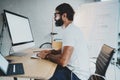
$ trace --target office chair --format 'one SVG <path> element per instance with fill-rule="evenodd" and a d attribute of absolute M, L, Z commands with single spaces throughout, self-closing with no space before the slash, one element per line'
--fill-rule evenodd
<path fill-rule="evenodd" d="M 39 48 L 51 48 L 57 50 L 61 49 L 62 47 L 62 42 L 60 41 L 53 41 L 52 43 L 50 42 L 46 42 L 42 44 L 41 44 Z"/>
<path fill-rule="evenodd" d="M 52 48 L 52 43 L 50 42 L 46 42 L 42 44 L 41 44 L 39 48 Z"/>
<path fill-rule="evenodd" d="M 106 80 L 105 76 L 106 72 L 107 69 L 109 65 L 113 55 L 115 53 L 115 49 L 105 44 L 104 44 L 101 49 L 99 56 L 97 58 L 96 63 L 96 67 L 95 74 L 92 74 L 89 78 L 88 80 Z"/>

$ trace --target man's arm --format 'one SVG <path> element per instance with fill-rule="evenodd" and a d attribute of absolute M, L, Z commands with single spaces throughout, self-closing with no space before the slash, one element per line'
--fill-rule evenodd
<path fill-rule="evenodd" d="M 60 54 L 61 53 L 61 49 L 57 50 L 50 50 L 50 53 L 56 55 L 56 54 Z"/>
<path fill-rule="evenodd" d="M 56 54 L 47 54 L 45 58 L 46 59 L 47 59 L 60 65 L 64 67 L 65 66 L 66 66 L 73 52 L 73 47 L 69 46 L 65 46 L 63 50 L 63 53 L 55 55 Z"/>

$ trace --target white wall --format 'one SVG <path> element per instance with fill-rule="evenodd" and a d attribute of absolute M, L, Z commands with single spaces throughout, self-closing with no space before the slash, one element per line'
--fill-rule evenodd
<path fill-rule="evenodd" d="M 75 10 L 79 7 L 77 6 L 81 6 L 79 5 L 83 3 L 93 2 L 95 0 L 0 0 L 0 14 L 3 13 L 3 9 L 6 9 L 13 12 L 29 17 L 31 25 L 32 30 L 33 32 L 33 36 L 35 40 L 36 44 L 36 47 L 39 47 L 39 45 L 47 41 L 48 42 L 52 41 L 51 40 L 50 33 L 52 30 L 52 19 L 55 7 L 64 2 L 71 4 Z M 0 30 L 2 26 L 2 20 L 0 15 Z M 4 43 L 8 44 L 7 42 Z M 58 28 L 57 31 L 59 30 Z"/>
<path fill-rule="evenodd" d="M 89 56 L 90 57 L 97 57 L 103 44 L 106 44 L 116 49 L 117 50 L 118 48 L 118 42 L 119 24 L 118 26 L 119 22 L 119 2 L 117 1 L 103 1 L 105 2 L 90 3 L 81 5 L 78 10 L 76 16 L 75 14 L 74 22 L 83 32 L 88 42 Z M 119 74 L 120 73 L 120 69 L 118 72 L 118 68 L 117 68 L 115 63 L 117 58 L 116 54 L 119 54 L 116 52 L 114 55 L 114 60 L 110 61 L 113 63 L 111 64 L 110 64 L 107 70 L 106 75 L 107 80 L 120 80 L 120 79 L 117 74 Z M 94 71 L 94 69 L 91 69 L 91 71 Z"/>
<path fill-rule="evenodd" d="M 118 18 L 119 20 L 119 2 L 117 1 L 103 1 L 105 2 L 90 3 L 81 5 L 78 10 L 76 16 L 75 14 L 74 22 L 83 32 L 88 42 L 88 45 L 90 56 L 95 56 L 97 57 L 101 48 L 102 45 L 105 44 L 106 44 L 114 48 L 118 49 L 118 41 L 117 43 L 118 37 L 118 33 L 119 33 L 118 31 L 119 27 L 118 22 L 119 24 Z"/>

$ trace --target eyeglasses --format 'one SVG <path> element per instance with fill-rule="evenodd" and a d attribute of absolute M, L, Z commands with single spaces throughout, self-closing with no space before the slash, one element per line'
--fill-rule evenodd
<path fill-rule="evenodd" d="M 60 14 L 60 12 L 56 13 L 54 13 L 54 17 L 55 16 L 58 14 Z"/>

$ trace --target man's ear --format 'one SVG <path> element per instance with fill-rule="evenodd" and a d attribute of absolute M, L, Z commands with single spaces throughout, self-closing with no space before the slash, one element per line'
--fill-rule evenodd
<path fill-rule="evenodd" d="M 65 13 L 64 12 L 63 17 L 67 17 L 67 13 Z"/>
<path fill-rule="evenodd" d="M 67 13 L 64 13 L 62 16 L 63 21 L 65 21 L 67 18 Z"/>

